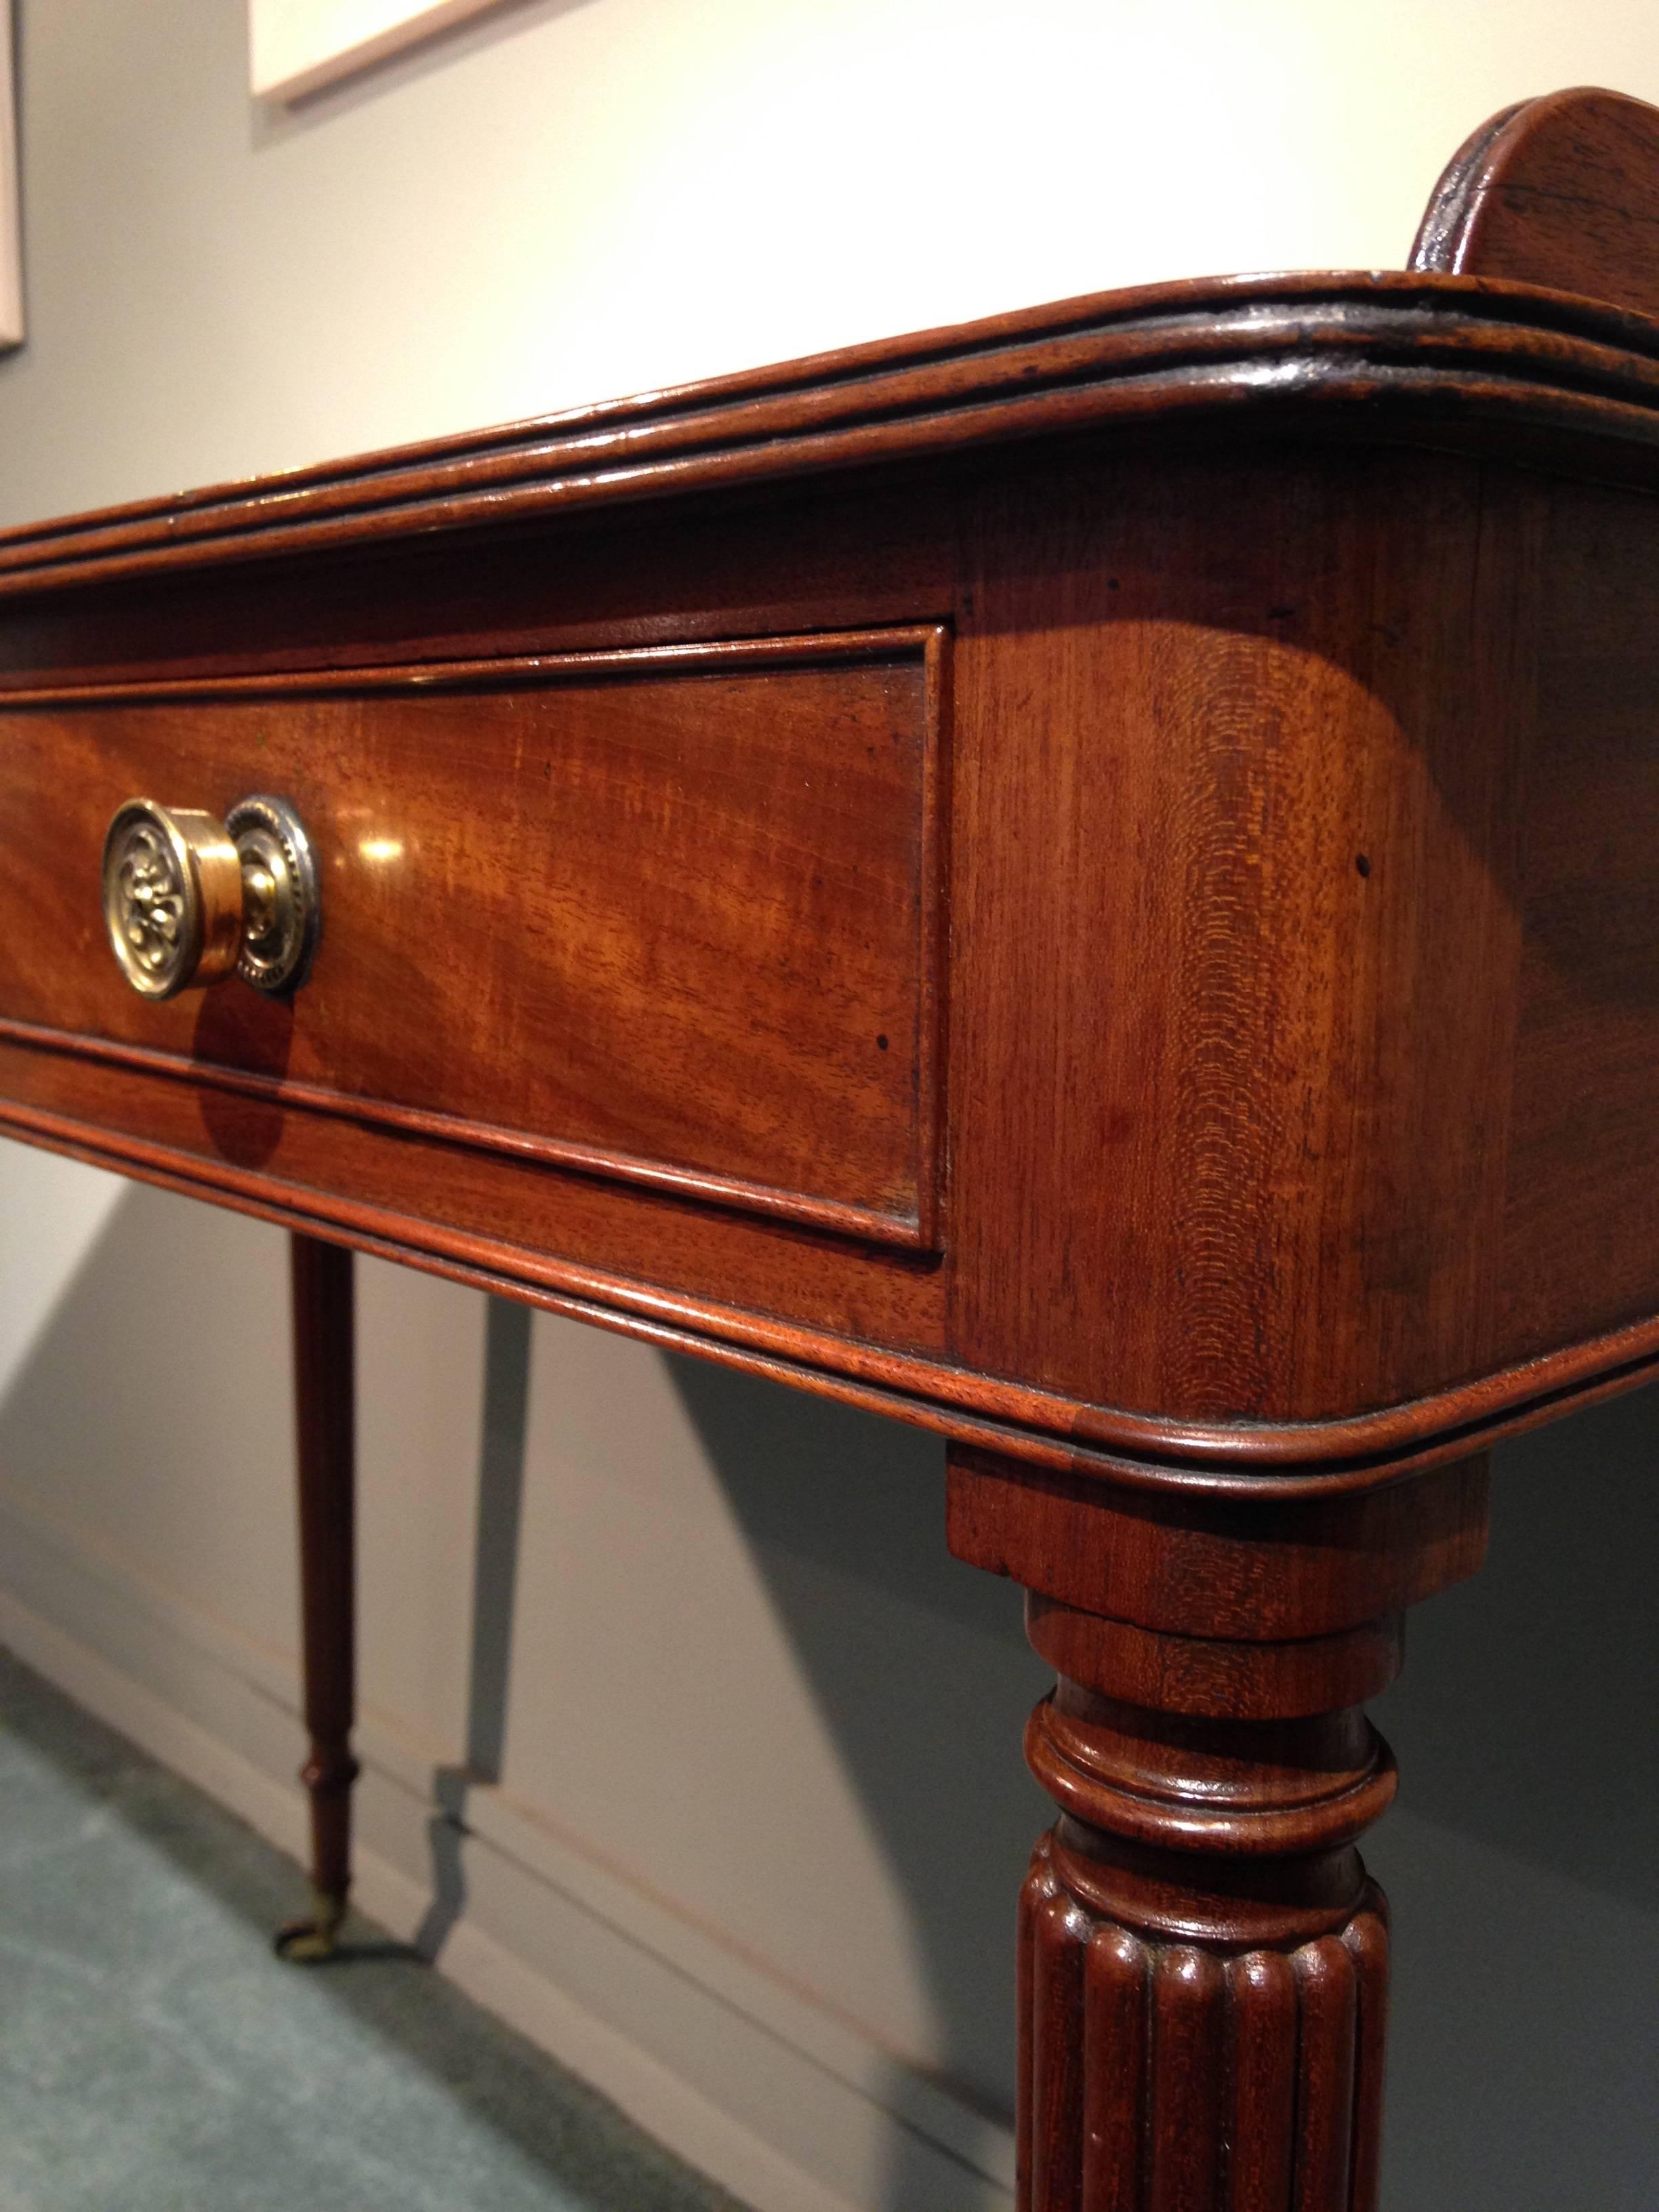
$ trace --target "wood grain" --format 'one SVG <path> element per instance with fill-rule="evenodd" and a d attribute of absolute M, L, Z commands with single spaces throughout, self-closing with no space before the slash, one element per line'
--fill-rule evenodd
<path fill-rule="evenodd" d="M 947 1539 L 953 1556 L 1079 1609 L 1168 1637 L 1208 1637 L 1248 1645 L 1326 1638 L 1325 1661 L 1338 1665 L 1343 1632 L 1371 1625 L 1473 1575 L 1484 1562 L 1489 1497 L 1488 1459 L 1482 1455 L 1454 1462 L 1380 1488 L 1335 1498 L 1162 1497 L 1123 1492 L 1110 1478 L 1066 1477 L 965 1445 L 952 1445 L 947 1461 Z"/>
<path fill-rule="evenodd" d="M 1345 436 L 1361 411 L 1369 436 L 1548 452 L 1626 477 L 1659 442 L 1659 333 L 1650 319 L 1570 296 L 1431 271 L 1291 275 L 1188 282 L 1101 295 L 513 425 L 289 473 L 264 485 L 220 487 L 0 532 L 0 596 L 298 554 L 315 556 L 716 492 L 749 493 L 790 480 L 939 460 L 1036 440 L 1162 426 L 1241 435 L 1302 431 Z"/>
<path fill-rule="evenodd" d="M 1413 246 L 1412 268 L 1528 283 L 1588 297 L 1651 316 L 1659 313 L 1659 112 L 1645 102 L 1596 88 L 1579 88 L 1517 103 L 1489 119 L 1460 149 L 1438 182 Z"/>
<path fill-rule="evenodd" d="M 849 889 L 840 909 L 854 961 L 910 977 L 916 996 L 912 1091 L 895 1031 L 874 1018 L 859 1081 L 875 1084 L 875 1125 L 841 1127 L 836 1054 L 844 1031 L 811 994 L 802 1034 L 823 1042 L 797 1127 L 793 1062 L 776 1046 L 774 1084 L 746 1097 L 748 937 L 730 918 L 693 1006 L 661 1008 L 635 990 L 631 1018 L 665 1041 L 660 1066 L 609 1064 L 617 1081 L 578 1087 L 586 1126 L 532 1110 L 549 1029 L 509 960 L 507 909 L 498 901 L 481 939 L 487 968 L 431 970 L 435 1030 L 512 1070 L 484 1099 L 469 1060 L 416 1034 L 407 1047 L 419 1085 L 386 1064 L 410 1024 L 378 1002 L 380 1116 L 363 1075 L 342 1078 L 373 1032 L 349 944 L 361 940 L 381 1000 L 401 920 L 387 902 L 330 930 L 286 1058 L 250 1004 L 167 1054 L 102 974 L 94 908 L 44 856 L 21 867 L 60 926 L 1 993 L 0 1115 L 9 1125 L 435 1261 L 784 1363 L 807 1384 L 880 1402 L 975 1441 L 1080 1468 L 1107 1456 L 1225 1485 L 1229 1468 L 1383 1480 L 1641 1376 L 1659 1353 L 1659 1300 L 1609 1312 L 1605 1286 L 1636 1264 L 1579 1241 L 1540 1331 L 1504 1258 L 1516 1201 L 1509 1133 L 1528 1072 L 1516 1065 L 1553 553 L 1607 495 L 1442 454 L 1252 444 L 918 477 L 903 490 L 801 489 L 786 500 L 696 520 L 688 505 L 645 538 L 600 533 L 584 600 L 568 552 L 485 571 L 502 599 L 500 631 L 441 568 L 378 556 L 358 562 L 349 596 L 301 563 L 149 588 L 143 629 L 105 593 L 50 625 L 15 728 L 237 730 L 258 714 L 331 822 L 341 794 L 325 750 L 299 741 L 330 729 L 390 792 L 401 756 L 376 738 L 411 672 L 409 633 L 442 641 L 402 704 L 441 812 L 464 800 L 464 725 L 493 648 L 510 639 L 517 664 L 562 646 L 602 657 L 575 665 L 572 691 L 603 699 L 628 688 L 615 655 L 688 653 L 662 696 L 694 698 L 723 653 L 761 689 L 778 644 L 711 629 L 787 614 L 805 652 L 839 624 L 879 681 L 861 635 L 949 629 L 951 683 L 929 692 L 939 767 L 920 829 L 877 807 L 869 834 L 941 889 L 907 917 Z M 1630 495 L 1627 557 L 1596 583 L 1612 620 L 1638 622 L 1652 502 Z M 914 1206 L 827 1183 L 839 1147 L 868 1174 L 901 1141 L 918 1161 Z M 650 943 L 646 878 L 629 864 L 596 886 L 616 942 Z M 721 1083 L 680 1096 L 703 1005 L 726 1011 Z M 652 817 L 649 758 L 611 788 L 614 856 Z M 490 808 L 463 805 L 457 852 L 489 854 Z M 611 1002 L 597 988 L 586 1006 L 585 1054 L 605 1051 Z M 0 647 L 28 649 L 44 601 L 0 622 Z M 100 696 L 83 706 L 58 657 L 74 643 Z M 794 981 L 775 970 L 773 1029 L 786 1030 Z M 629 544 L 641 562 L 634 615 L 619 615 Z M 841 833 L 835 811 L 801 817 L 805 844 Z M 556 586 L 560 619 L 537 634 L 532 602 Z M 354 638 L 407 641 L 401 661 L 370 657 Z M 714 721 L 702 757 L 717 787 L 723 772 Z M 14 740 L 0 777 L 33 774 Z"/>
<path fill-rule="evenodd" d="M 1036 1850 L 1019 1906 L 1018 2202 L 1024 2212 L 1165 2205 L 1219 2212 L 1375 2212 L 1379 2188 L 1388 1976 L 1387 1909 L 1356 1847 L 1395 1795 L 1395 1762 L 1359 1705 L 1393 1678 L 1401 1657 L 1397 1607 L 1440 1590 L 1478 1567 L 1486 1538 L 1487 1469 L 1474 1461 L 1371 1498 L 1307 1506 L 1152 1507 L 1097 1484 L 1065 1489 L 995 1456 L 955 1449 L 949 1455 L 951 1544 L 957 1555 L 1026 1583 L 1028 1632 L 1060 1679 L 1030 1719 L 1025 1753 L 1060 1817 Z"/>
<path fill-rule="evenodd" d="M 685 1187 L 881 1240 L 927 1247 L 936 1236 L 939 635 L 912 632 L 585 661 L 508 662 L 462 674 L 413 669 L 352 691 L 254 685 L 215 702 L 105 694 L 94 707 L 40 702 L 12 720 L 0 761 L 0 799 L 20 842 L 0 887 L 0 927 L 14 953 L 0 987 L 0 1016 L 143 1050 L 145 1066 L 216 1079 L 278 1110 L 303 1106 L 630 1179 Z M 86 897 L 108 815 L 140 792 L 223 812 L 249 788 L 278 789 L 305 820 L 323 879 L 326 933 L 312 985 L 290 1003 L 224 991 L 146 1006 L 88 941 Z M 55 959 L 66 941 L 84 948 L 70 979 Z"/>
<path fill-rule="evenodd" d="M 1548 1352 L 1565 1301 L 1589 1328 L 1614 1330 L 1653 1312 L 1659 1297 L 1659 653 L 1650 613 L 1659 588 L 1659 550 L 1650 501 L 1609 491 L 1554 503 L 1544 565 L 1550 588 L 1540 608 L 1537 653 L 1538 708 L 1524 799 L 1524 933 L 1511 1133 L 1512 1163 L 1501 1277 L 1505 1339 L 1521 1352 Z"/>
<path fill-rule="evenodd" d="M 959 645 L 956 944 L 984 986 L 957 999 L 951 1084 L 958 1224 L 952 1337 L 963 1358 L 1092 1401 L 1183 1416 L 1313 1419 L 1393 1403 L 1488 1366 L 1518 941 L 1513 800 L 1530 632 L 1528 497 L 1451 461 L 1272 450 L 1237 461 L 1174 456 L 1116 467 L 1079 500 L 1046 471 L 1030 471 L 981 509 L 971 607 Z"/>

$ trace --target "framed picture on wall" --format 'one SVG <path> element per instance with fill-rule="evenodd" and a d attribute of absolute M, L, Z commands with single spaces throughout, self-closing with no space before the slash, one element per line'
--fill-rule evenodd
<path fill-rule="evenodd" d="M 21 344 L 24 334 L 21 275 L 21 222 L 13 59 L 13 11 L 9 5 L 0 4 L 0 349 Z"/>
<path fill-rule="evenodd" d="M 249 0 L 252 90 L 256 98 L 288 101 L 297 100 L 441 31 L 501 4 L 501 0 Z"/>

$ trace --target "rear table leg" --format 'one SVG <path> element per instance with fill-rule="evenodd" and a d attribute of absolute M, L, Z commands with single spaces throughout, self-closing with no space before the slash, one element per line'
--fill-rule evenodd
<path fill-rule="evenodd" d="M 346 1905 L 350 1871 L 350 1791 L 359 1770 L 349 1742 L 355 1716 L 355 1530 L 353 1262 L 349 1250 L 295 1232 L 291 1243 L 303 1642 L 304 1707 L 311 1753 L 300 1775 L 310 1794 L 313 1842 L 311 1914 L 276 1931 L 277 1954 L 292 1960 L 312 1962 L 332 1956 Z"/>

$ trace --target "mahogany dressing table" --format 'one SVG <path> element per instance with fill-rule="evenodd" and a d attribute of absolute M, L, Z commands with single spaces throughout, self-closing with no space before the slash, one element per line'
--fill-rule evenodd
<path fill-rule="evenodd" d="M 10 532 L 0 540 L 0 1128 L 292 1229 L 315 1912 L 287 1948 L 326 1950 L 346 1896 L 352 1706 L 352 1247 L 927 1425 L 947 1438 L 949 1543 L 1026 1589 L 1030 1638 L 1060 1679 L 1030 1723 L 1025 1753 L 1060 1809 L 1020 1901 L 1019 2202 L 1024 2211 L 1364 2212 L 1377 2201 L 1387 1917 L 1355 1849 L 1395 1785 L 1362 1704 L 1398 1670 L 1404 1610 L 1480 1565 L 1493 1441 L 1653 1374 L 1659 1324 L 1659 112 L 1608 94 L 1568 93 L 1509 110 L 1468 142 L 1437 190 L 1407 272 L 1212 280 L 1109 295 L 283 477 Z"/>

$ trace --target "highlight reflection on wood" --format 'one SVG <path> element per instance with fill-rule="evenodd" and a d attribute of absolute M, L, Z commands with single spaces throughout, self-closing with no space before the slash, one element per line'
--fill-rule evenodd
<path fill-rule="evenodd" d="M 1024 1586 L 1031 1639 L 1058 1674 L 1026 1747 L 1059 1812 L 1022 1904 L 1022 2212 L 1180 2204 L 1196 2212 L 1364 2212 L 1376 2203 L 1387 1941 L 1358 1844 L 1391 1795 L 1394 1767 L 1360 1709 L 1399 1667 L 1402 1612 L 1479 1567 L 1492 1442 L 1654 1373 L 1659 1359 L 1659 507 L 1658 114 L 1588 92 L 1521 106 L 1474 135 L 1437 189 L 1407 272 L 1223 280 L 1109 295 L 432 446 L 0 536 L 0 1128 L 289 1226 L 302 1255 L 346 1243 L 931 1427 L 949 1441 L 948 1538 L 957 1555 Z M 312 980 L 288 1002 L 232 986 L 156 1007 L 127 994 L 100 939 L 95 849 L 123 797 L 211 810 L 253 788 L 294 800 L 318 851 L 325 925 Z M 308 1622 L 320 1778 L 344 1805 L 349 1525 L 338 1483 L 311 1517 Z M 321 1259 L 302 1259 L 311 1468 L 341 1469 L 344 1313 Z"/>
<path fill-rule="evenodd" d="M 377 672 L 348 686 L 252 681 L 184 698 L 138 685 L 86 704 L 69 693 L 20 720 L 6 775 L 21 862 L 0 899 L 17 963 L 6 1015 L 125 1046 L 240 1095 L 568 1165 L 926 1249 L 936 1232 L 937 725 L 948 641 L 936 627 L 819 638 Z M 292 1006 L 181 998 L 163 1009 L 133 999 L 110 962 L 88 962 L 60 979 L 53 947 L 79 933 L 84 878 L 112 812 L 139 787 L 191 794 L 191 804 L 220 811 L 252 773 L 282 790 L 325 854 L 326 933 L 309 988 Z"/>

